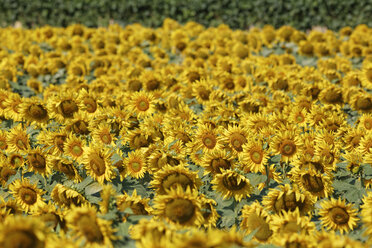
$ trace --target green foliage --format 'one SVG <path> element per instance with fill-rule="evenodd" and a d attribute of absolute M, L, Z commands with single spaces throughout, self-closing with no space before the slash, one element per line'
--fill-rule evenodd
<path fill-rule="evenodd" d="M 348 25 L 353 27 L 359 24 L 364 23 L 371 26 L 372 22 L 370 15 L 372 11 L 372 4 L 370 0 L 353 0 L 349 1 L 341 0 L 290 0 L 286 1 L 266 0 L 246 0 L 242 1 L 236 0 L 222 0 L 218 1 L 208 0 L 201 1 L 195 0 L 156 0 L 152 1 L 138 0 L 130 0 L 126 1 L 116 0 L 37 0 L 33 1 L 21 0 L 2 0 L 0 7 L 0 25 L 4 26 L 19 21 L 28 27 L 32 27 L 41 25 L 66 26 L 73 23 L 81 23 L 90 27 L 106 25 L 112 20 L 124 25 L 138 22 L 144 25 L 155 27 L 160 26 L 166 17 L 170 17 L 182 23 L 192 20 L 207 26 L 214 26 L 224 23 L 231 27 L 244 29 L 252 25 L 258 25 L 271 24 L 277 27 L 284 25 L 290 25 L 299 29 L 304 30 L 318 25 L 325 26 L 331 29 L 337 29 Z"/>

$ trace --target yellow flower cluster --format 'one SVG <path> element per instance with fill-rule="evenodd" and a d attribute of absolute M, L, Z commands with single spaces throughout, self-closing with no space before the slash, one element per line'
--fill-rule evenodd
<path fill-rule="evenodd" d="M 160 28 L 154 29 L 135 24 L 124 27 L 112 24 L 106 28 L 89 28 L 78 24 L 63 28 L 45 26 L 32 30 L 9 28 L 0 29 L 0 181 L 2 185 L 0 193 L 0 247 L 112 247 L 122 243 L 119 227 L 135 216 L 144 216 L 137 225 L 130 226 L 129 234 L 139 247 L 229 247 L 233 245 L 251 247 L 264 243 L 287 247 L 366 247 L 372 243 L 371 194 L 361 195 L 358 205 L 343 196 L 335 183 L 342 164 L 346 164 L 344 172 L 363 190 L 371 192 L 372 176 L 365 173 L 372 163 L 372 29 L 362 24 L 355 28 L 345 27 L 338 32 L 313 30 L 306 33 L 285 25 L 277 30 L 270 26 L 235 31 L 224 25 L 208 28 L 192 21 L 184 25 L 167 18 Z M 83 189 L 77 187 L 91 177 L 100 195 L 98 203 Z M 366 242 L 351 239 L 346 234 L 356 228 L 365 230 Z M 146 193 L 137 189 L 121 192 L 122 185 L 144 185 Z M 235 212 L 237 219 L 225 226 L 226 214 Z M 222 202 L 232 202 L 235 209 L 226 212 Z M 252 232 L 252 241 L 244 239 Z"/>

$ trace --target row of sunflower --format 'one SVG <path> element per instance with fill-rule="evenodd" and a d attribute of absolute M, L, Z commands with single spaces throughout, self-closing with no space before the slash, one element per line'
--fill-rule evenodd
<path fill-rule="evenodd" d="M 362 24 L 353 29 L 346 27 L 337 32 L 315 30 L 305 33 L 287 26 L 276 29 L 268 25 L 261 29 L 233 30 L 224 25 L 209 29 L 193 22 L 182 25 L 167 18 L 161 28 L 153 29 L 134 24 L 124 27 L 112 25 L 106 28 L 89 28 L 76 24 L 66 28 L 44 27 L 32 30 L 5 28 L 0 31 L 0 149 L 0 181 L 2 185 L 0 192 L 0 247 L 117 247 L 135 245 L 139 247 L 254 247 L 266 244 L 288 247 L 368 247 L 372 241 L 372 168 L 372 29 Z"/>

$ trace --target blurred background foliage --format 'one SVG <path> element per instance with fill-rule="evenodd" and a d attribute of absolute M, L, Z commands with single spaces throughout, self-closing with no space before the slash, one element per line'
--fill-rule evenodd
<path fill-rule="evenodd" d="M 137 22 L 150 27 L 159 27 L 167 16 L 183 23 L 190 21 L 195 21 L 206 26 L 214 26 L 224 23 L 235 29 L 245 29 L 252 25 L 261 26 L 265 24 L 271 24 L 277 28 L 283 25 L 290 25 L 301 30 L 306 30 L 316 26 L 323 26 L 333 30 L 337 30 L 344 26 L 354 27 L 359 24 L 366 24 L 372 27 L 372 0 L 218 0 L 133 0 L 5 0 L 1 0 L 0 9 L 0 26 L 12 25 L 19 20 L 25 27 L 34 27 L 43 25 L 64 26 L 74 23 L 80 23 L 90 27 L 105 26 L 112 21 L 125 25 Z"/>

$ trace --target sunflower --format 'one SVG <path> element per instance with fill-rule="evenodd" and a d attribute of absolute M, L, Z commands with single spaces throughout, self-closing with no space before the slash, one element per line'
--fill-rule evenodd
<path fill-rule="evenodd" d="M 176 225 L 177 226 L 198 226 L 202 224 L 204 220 L 201 211 L 201 203 L 197 196 L 198 194 L 196 190 L 191 190 L 189 186 L 185 191 L 180 185 L 176 185 L 178 186 L 167 191 L 167 194 L 163 195 L 156 195 L 154 199 L 154 209 L 153 213 L 157 218 L 162 217 L 168 222 Z"/>
<path fill-rule="evenodd" d="M 347 247 L 361 247 L 365 248 L 369 247 L 368 243 L 355 240 L 346 235 L 340 235 L 336 234 L 333 230 L 324 230 L 322 227 L 321 231 L 314 232 L 314 233 L 313 237 L 316 243 L 316 247 L 325 248 Z"/>
<path fill-rule="evenodd" d="M 208 174 L 209 173 L 216 174 L 221 173 L 221 169 L 230 169 L 234 168 L 235 163 L 234 158 L 231 153 L 228 152 L 224 149 L 218 149 L 204 155 L 201 159 L 202 160 L 200 164 L 204 169 L 204 175 Z"/>
<path fill-rule="evenodd" d="M 71 157 L 79 162 L 83 159 L 84 151 L 86 148 L 86 142 L 81 138 L 79 138 L 75 135 L 71 133 L 70 134 L 65 141 L 63 150 L 65 154 Z"/>
<path fill-rule="evenodd" d="M 48 106 L 47 104 L 48 113 L 50 113 L 51 117 L 56 119 L 56 121 L 60 123 L 64 123 L 67 120 L 73 118 L 75 111 L 76 113 L 79 109 L 79 103 L 77 100 L 77 94 L 58 93 L 58 95 L 55 95 L 48 99 Z"/>
<path fill-rule="evenodd" d="M 25 216 L 17 215 L 15 216 L 8 216 L 5 221 L 0 224 L 0 246 L 5 248 L 16 247 L 27 247 L 42 248 L 48 246 L 47 240 L 49 236 L 49 233 L 43 221 L 37 218 Z"/>
<path fill-rule="evenodd" d="M 1 89 L 0 87 L 0 117 L 3 117 L 4 115 L 4 111 L 5 113 L 6 108 L 5 104 L 4 104 L 9 97 L 9 91 L 4 89 Z"/>
<path fill-rule="evenodd" d="M 16 153 L 20 152 L 21 153 L 25 153 L 30 147 L 30 143 L 29 136 L 26 131 L 22 126 L 23 125 L 18 125 L 10 129 L 10 132 L 8 132 L 7 139 L 8 148 L 8 152 L 12 152 Z"/>
<path fill-rule="evenodd" d="M 66 130 L 75 134 L 80 135 L 86 135 L 90 134 L 92 127 L 92 122 L 87 113 L 82 111 L 80 111 L 74 113 L 73 118 L 71 118 L 65 121 L 66 125 Z"/>
<path fill-rule="evenodd" d="M 122 133 L 121 137 L 123 138 L 123 142 L 121 142 L 125 144 L 127 141 L 131 150 L 134 150 L 145 147 L 149 147 L 153 142 L 153 141 L 150 135 L 151 135 L 150 130 L 145 130 L 138 128 L 134 128 L 136 129 L 131 130 L 126 134 L 124 134 L 125 130 L 124 129 L 120 132 Z"/>
<path fill-rule="evenodd" d="M 363 113 L 359 118 L 357 122 L 358 124 L 358 129 L 364 129 L 368 131 L 372 131 L 372 114 L 370 113 Z"/>
<path fill-rule="evenodd" d="M 0 197 L 0 210 L 4 211 L 6 214 L 6 216 L 13 215 L 22 215 L 23 211 L 21 206 L 18 204 L 17 200 L 9 198 L 8 198 L 6 202 L 3 197 Z"/>
<path fill-rule="evenodd" d="M 201 194 L 200 196 L 199 194 L 199 199 L 201 202 L 201 210 L 204 220 L 203 224 L 205 228 L 212 227 L 216 227 L 216 223 L 218 219 L 220 216 L 217 212 L 216 208 L 214 207 L 218 204 L 212 199 L 206 198 L 207 197 L 203 194 Z"/>
<path fill-rule="evenodd" d="M 90 93 L 84 88 L 79 91 L 79 94 L 77 98 L 77 102 L 79 103 L 79 108 L 83 111 L 87 112 L 90 115 L 88 116 L 94 117 L 96 113 L 100 110 L 100 104 L 102 104 L 102 100 L 98 97 L 97 97 L 92 93 Z"/>
<path fill-rule="evenodd" d="M 41 149 L 40 147 L 35 147 L 37 148 L 30 149 L 27 151 L 26 162 L 28 165 L 28 171 L 33 172 L 40 174 L 44 177 L 48 177 L 52 172 L 51 166 L 52 167 L 50 156 L 48 156 L 46 152 Z"/>
<path fill-rule="evenodd" d="M 7 182 L 10 177 L 10 176 L 15 175 L 17 171 L 13 168 L 9 166 L 7 162 L 7 158 L 2 156 L 0 156 L 0 181 L 3 187 L 5 186 Z"/>
<path fill-rule="evenodd" d="M 289 212 L 283 211 L 277 214 L 271 216 L 272 220 L 270 224 L 274 233 L 273 235 L 277 237 L 287 234 L 296 234 L 294 233 L 311 234 L 316 230 L 314 222 L 311 222 L 311 218 L 307 216 L 301 216 L 299 210 L 297 209 Z"/>
<path fill-rule="evenodd" d="M 372 89 L 372 63 L 366 63 L 365 66 L 363 66 L 361 77 L 362 86 L 368 89 Z"/>
<path fill-rule="evenodd" d="M 127 170 L 127 175 L 128 175 L 134 178 L 143 178 L 146 171 L 147 171 L 146 160 L 144 155 L 144 151 L 140 149 L 138 149 L 128 153 L 128 157 L 125 158 L 123 162 Z"/>
<path fill-rule="evenodd" d="M 102 214 L 107 214 L 111 207 L 112 207 L 112 203 L 114 198 L 116 195 L 116 191 L 113 187 L 112 184 L 105 184 L 107 185 L 103 185 L 102 190 L 100 193 L 100 196 L 102 200 L 99 203 L 99 212 Z"/>
<path fill-rule="evenodd" d="M 313 169 L 306 170 L 302 170 L 295 167 L 291 171 L 291 180 L 303 191 L 301 192 L 306 192 L 310 193 L 313 197 L 320 198 L 327 197 L 332 194 L 333 190 L 332 183 L 332 178 L 326 173 L 322 173 L 317 171 Z"/>
<path fill-rule="evenodd" d="M 16 180 L 9 186 L 10 193 L 15 197 L 17 202 L 22 208 L 25 212 L 30 212 L 34 211 L 40 206 L 44 205 L 45 203 L 42 198 L 43 193 L 44 194 L 43 190 L 37 188 L 37 185 L 32 184 L 27 178 L 23 179 L 24 178 Z"/>
<path fill-rule="evenodd" d="M 356 150 L 359 145 L 361 140 L 365 133 L 364 130 L 356 128 L 349 128 L 351 129 L 347 129 L 346 133 L 342 138 L 344 150 L 349 152 L 354 151 Z"/>
<path fill-rule="evenodd" d="M 87 174 L 97 181 L 103 186 L 105 180 L 110 182 L 113 175 L 113 167 L 111 161 L 111 157 L 112 155 L 109 149 L 105 148 L 101 146 L 94 145 L 91 143 L 84 153 L 83 158 L 81 162 L 84 166 L 87 172 Z"/>
<path fill-rule="evenodd" d="M 196 172 L 193 172 L 186 168 L 184 164 L 180 164 L 175 166 L 166 165 L 158 171 L 153 175 L 153 179 L 150 183 L 152 188 L 155 188 L 156 192 L 161 195 L 166 194 L 167 191 L 173 188 L 176 188 L 179 184 L 185 191 L 189 186 L 192 190 L 197 189 L 201 186 L 201 181 L 198 176 Z"/>
<path fill-rule="evenodd" d="M 0 149 L 4 151 L 7 150 L 8 146 L 7 137 L 7 132 L 4 130 L 0 130 Z"/>
<path fill-rule="evenodd" d="M 7 119 L 11 119 L 14 121 L 22 121 L 21 107 L 25 99 L 26 98 L 22 98 L 18 93 L 14 93 L 10 94 L 3 104 L 4 108 L 5 106 L 4 113 L 4 117 Z"/>
<path fill-rule="evenodd" d="M 7 161 L 10 166 L 10 167 L 15 168 L 23 167 L 25 163 L 25 160 L 23 155 L 16 153 L 10 153 L 12 154 L 8 154 L 7 159 L 9 161 Z"/>
<path fill-rule="evenodd" d="M 72 205 L 79 206 L 87 201 L 86 200 L 81 194 L 76 191 L 61 184 L 56 184 L 53 189 L 51 193 L 51 198 L 55 203 L 61 207 L 65 207 L 70 208 Z"/>
<path fill-rule="evenodd" d="M 351 96 L 350 104 L 353 109 L 360 112 L 368 113 L 372 112 L 372 98 L 370 94 L 371 93 L 364 92 L 362 93 L 358 93 Z"/>
<path fill-rule="evenodd" d="M 91 135 L 92 135 L 93 142 L 94 142 L 101 145 L 114 145 L 116 140 L 116 137 L 112 137 L 114 136 L 111 132 L 111 127 L 110 125 L 105 123 L 101 123 L 98 127 L 93 130 Z"/>
<path fill-rule="evenodd" d="M 270 226 L 271 217 L 260 204 L 260 203 L 256 201 L 252 204 L 248 205 L 244 205 L 241 211 L 242 223 L 241 221 L 240 227 L 248 234 L 258 229 L 253 238 L 259 242 L 268 242 L 271 237 L 273 232 Z"/>
<path fill-rule="evenodd" d="M 308 193 L 304 192 L 304 193 L 299 192 L 299 190 L 295 188 L 291 188 L 289 184 L 279 185 L 279 189 L 271 189 L 266 196 L 264 196 L 262 203 L 265 207 L 265 208 L 278 214 L 283 212 L 294 211 L 298 208 L 300 215 L 305 215 L 311 211 L 315 202 L 313 197 Z"/>
<path fill-rule="evenodd" d="M 371 219 L 372 213 L 372 193 L 370 190 L 363 198 L 362 200 L 363 202 L 361 213 L 362 221 L 364 223 L 364 227 L 366 227 L 364 234 L 369 237 L 370 241 L 372 241 L 371 239 L 372 231 L 372 217 Z"/>
<path fill-rule="evenodd" d="M 328 85 L 330 86 L 326 87 L 320 92 L 318 97 L 321 102 L 325 104 L 337 104 L 341 105 L 343 104 L 342 91 L 340 87 L 335 85 Z"/>
<path fill-rule="evenodd" d="M 283 247 L 317 247 L 317 243 L 313 240 L 311 235 L 307 235 L 302 233 L 287 233 L 285 234 L 281 234 L 283 235 L 273 237 L 272 244 L 276 246 Z"/>
<path fill-rule="evenodd" d="M 296 131 L 294 130 L 285 130 L 287 131 L 282 131 L 272 138 L 270 146 L 270 148 L 274 154 L 280 154 L 281 156 L 281 160 L 288 163 L 288 162 L 293 161 L 296 155 L 300 154 L 301 152 L 301 145 L 300 140 Z"/>
<path fill-rule="evenodd" d="M 92 206 L 88 205 L 84 205 L 79 207 L 73 207 L 70 212 L 66 215 L 66 219 L 68 227 L 74 232 L 74 236 L 80 240 L 86 242 L 86 247 L 97 247 L 101 246 L 108 247 L 113 247 L 112 240 L 115 239 L 114 231 L 111 227 L 111 221 L 106 220 L 98 218 L 96 209 Z"/>
<path fill-rule="evenodd" d="M 153 114 L 155 110 L 154 107 L 154 97 L 152 93 L 143 91 L 139 91 L 141 92 L 134 92 L 132 95 L 131 93 L 130 102 L 128 106 L 128 110 L 132 113 L 135 113 L 137 117 L 141 119 L 145 117 L 149 116 Z"/>
<path fill-rule="evenodd" d="M 210 95 L 213 90 L 210 83 L 210 80 L 204 79 L 199 80 L 195 81 L 192 88 L 193 94 L 198 102 L 202 104 L 207 104 L 210 100 Z"/>
<path fill-rule="evenodd" d="M 137 192 L 135 188 L 130 197 L 125 191 L 124 195 L 120 195 L 116 197 L 116 201 L 117 209 L 122 212 L 124 212 L 127 208 L 131 209 L 134 215 L 150 215 L 152 211 L 152 209 L 149 205 L 149 198 L 143 198 L 139 195 L 137 195 Z"/>
<path fill-rule="evenodd" d="M 197 150 L 202 150 L 204 154 L 205 153 L 211 152 L 214 150 L 222 149 L 223 145 L 222 146 L 220 135 L 219 137 L 220 132 L 219 128 L 214 129 L 209 125 L 204 125 L 202 124 L 198 126 L 198 130 L 192 143 L 196 145 Z M 188 144 L 188 147 L 191 147 L 192 144 Z"/>
<path fill-rule="evenodd" d="M 359 219 L 357 216 L 357 209 L 352 209 L 353 205 L 351 204 L 346 204 L 345 200 L 331 198 L 330 200 L 325 200 L 320 204 L 321 208 L 318 213 L 321 216 L 320 219 L 322 221 L 322 225 L 328 229 L 337 230 L 342 234 L 351 230 L 356 226 Z"/>
<path fill-rule="evenodd" d="M 61 130 L 57 131 L 42 130 L 37 137 L 37 140 L 39 144 L 41 144 L 45 145 L 46 149 L 48 149 L 47 153 L 52 155 L 59 156 L 63 154 L 64 152 L 64 146 L 65 142 L 68 137 L 68 133 L 66 129 L 59 129 Z"/>
<path fill-rule="evenodd" d="M 228 128 L 223 131 L 221 139 L 221 142 L 228 146 L 229 150 L 235 155 L 237 155 L 243 151 L 243 145 L 247 143 L 248 134 L 248 130 L 240 126 L 228 126 Z"/>
<path fill-rule="evenodd" d="M 35 124 L 45 126 L 49 120 L 49 116 L 48 111 L 44 104 L 39 98 L 35 97 L 31 98 L 28 98 L 24 100 L 22 104 L 20 104 L 20 108 L 19 111 L 22 117 L 27 123 L 31 124 Z"/>
<path fill-rule="evenodd" d="M 167 236 L 169 235 L 173 235 L 175 230 L 174 226 L 167 225 L 165 221 L 157 220 L 154 218 L 149 219 L 145 218 L 141 218 L 138 223 L 129 227 L 129 231 L 128 231 L 131 238 L 135 240 L 139 240 L 145 235 L 148 233 L 152 233 L 153 235 L 158 237 L 163 235 Z"/>
<path fill-rule="evenodd" d="M 249 137 L 247 143 L 243 145 L 243 150 L 239 155 L 239 161 L 244 164 L 244 169 L 247 171 L 251 171 L 255 173 L 260 172 L 262 173 L 265 169 L 265 165 L 267 164 L 268 156 L 268 152 L 263 147 L 263 140 L 261 139 L 256 139 L 253 137 Z"/>
<path fill-rule="evenodd" d="M 65 221 L 64 216 L 64 214 L 61 209 L 56 207 L 55 205 L 50 202 L 47 203 L 49 204 L 46 204 L 40 207 L 34 212 L 32 216 L 37 217 L 37 218 L 42 220 L 45 224 L 47 226 L 56 231 L 58 225 L 61 229 L 61 230 L 65 231 L 67 230 Z"/>
<path fill-rule="evenodd" d="M 322 142 L 317 143 L 315 149 L 315 156 L 322 159 L 322 164 L 323 162 L 324 167 L 328 167 L 324 170 L 327 172 L 330 170 L 336 170 L 336 168 L 335 168 L 337 163 L 340 159 L 340 149 L 330 147 L 325 141 L 320 141 Z"/>
<path fill-rule="evenodd" d="M 63 157 L 53 156 L 51 159 L 51 163 L 55 171 L 58 171 L 64 174 L 68 179 L 72 180 L 76 183 L 78 183 L 82 181 L 82 177 L 80 176 L 76 167 L 74 164 L 74 162 L 68 159 Z"/>
<path fill-rule="evenodd" d="M 223 195 L 223 199 L 234 197 L 237 202 L 241 201 L 244 197 L 249 197 L 253 190 L 253 188 L 250 183 L 249 179 L 248 179 L 234 171 L 230 170 L 225 170 L 221 169 L 221 173 L 214 175 L 214 179 L 211 181 L 212 189 L 218 191 Z"/>

